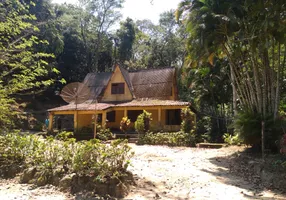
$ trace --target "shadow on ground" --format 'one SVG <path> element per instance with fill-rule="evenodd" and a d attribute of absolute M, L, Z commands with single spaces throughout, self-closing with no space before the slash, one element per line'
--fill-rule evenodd
<path fill-rule="evenodd" d="M 267 155 L 264 163 L 261 158 L 260 154 L 251 153 L 250 149 L 246 149 L 243 151 L 234 153 L 228 156 L 217 157 L 213 157 L 208 160 L 219 168 L 213 171 L 205 169 L 201 170 L 214 176 L 219 178 L 223 183 L 245 189 L 247 193 L 242 192 L 245 198 L 252 199 L 286 199 L 286 169 L 281 167 L 281 165 L 277 164 L 281 156 L 271 154 Z M 264 197 L 266 193 L 271 193 L 275 196 L 268 197 Z"/>
<path fill-rule="evenodd" d="M 141 198 L 148 199 L 170 199 L 183 200 L 187 200 L 188 198 L 189 197 L 176 196 L 170 193 L 169 192 L 166 188 L 166 186 L 164 182 L 155 183 L 151 181 L 144 178 L 142 179 L 143 178 L 140 179 L 135 177 L 136 181 L 136 184 L 131 188 L 130 193 L 126 199 L 125 197 L 125 200 Z"/>

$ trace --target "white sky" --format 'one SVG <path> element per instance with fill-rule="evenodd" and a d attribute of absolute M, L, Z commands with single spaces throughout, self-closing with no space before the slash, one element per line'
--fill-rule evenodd
<path fill-rule="evenodd" d="M 123 20 L 127 18 L 128 17 L 132 18 L 134 21 L 144 19 L 150 19 L 152 22 L 157 24 L 159 20 L 159 16 L 162 12 L 167 11 L 171 9 L 176 9 L 178 4 L 182 0 L 125 0 L 124 7 L 121 11 L 123 15 Z M 78 0 L 52 0 L 53 3 L 65 3 L 63 2 L 69 3 L 76 4 Z"/>

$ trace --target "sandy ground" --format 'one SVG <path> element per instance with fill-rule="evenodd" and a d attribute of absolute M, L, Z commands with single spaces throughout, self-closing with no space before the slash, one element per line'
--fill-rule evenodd
<path fill-rule="evenodd" d="M 217 158 L 229 155 L 243 149 L 240 147 L 231 147 L 219 149 L 203 149 L 179 147 L 174 148 L 159 146 L 138 146 L 131 144 L 136 156 L 132 159 L 132 166 L 128 169 L 135 175 L 136 185 L 131 187 L 131 191 L 125 199 L 132 199 L 136 200 L 147 199 L 174 199 L 178 200 L 185 199 L 230 199 L 234 200 L 239 199 L 286 199 L 286 195 L 279 194 L 274 191 L 265 190 L 258 186 L 245 181 L 240 177 L 231 175 L 226 167 L 230 164 L 225 160 Z M 39 188 L 24 184 L 18 184 L 16 180 L 0 180 L 0 200 L 39 200 L 46 199 L 48 200 L 93 199 L 97 198 L 85 198 L 79 195 L 75 196 L 60 192 L 52 186 L 47 186 Z"/>

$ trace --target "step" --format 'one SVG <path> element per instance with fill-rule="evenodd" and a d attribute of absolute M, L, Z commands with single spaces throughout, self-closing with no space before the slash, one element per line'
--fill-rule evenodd
<path fill-rule="evenodd" d="M 199 148 L 215 148 L 213 149 L 221 148 L 226 146 L 226 144 L 222 143 L 198 143 L 196 146 Z"/>

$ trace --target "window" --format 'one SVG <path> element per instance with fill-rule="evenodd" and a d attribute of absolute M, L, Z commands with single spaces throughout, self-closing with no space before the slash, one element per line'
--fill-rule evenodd
<path fill-rule="evenodd" d="M 166 110 L 166 125 L 180 125 L 181 123 L 181 110 L 179 109 L 174 109 L 172 110 Z"/>
<path fill-rule="evenodd" d="M 112 111 L 107 113 L 107 118 L 108 122 L 115 122 L 115 113 L 116 115 L 115 111 Z"/>
<path fill-rule="evenodd" d="M 111 92 L 111 94 L 124 94 L 124 85 L 125 87 L 124 83 L 112 83 Z"/>

